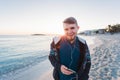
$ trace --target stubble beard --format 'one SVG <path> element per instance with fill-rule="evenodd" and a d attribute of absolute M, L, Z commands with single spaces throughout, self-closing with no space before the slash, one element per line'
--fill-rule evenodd
<path fill-rule="evenodd" d="M 72 42 L 75 40 L 75 36 L 68 36 L 67 40 L 68 39 L 71 43 Z"/>

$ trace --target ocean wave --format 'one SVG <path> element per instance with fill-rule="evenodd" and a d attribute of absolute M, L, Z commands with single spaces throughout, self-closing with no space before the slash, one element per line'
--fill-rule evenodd
<path fill-rule="evenodd" d="M 1 65 L 2 63 L 2 66 L 0 66 L 0 76 L 4 74 L 6 74 L 10 72 L 13 72 L 19 69 L 26 68 L 24 67 L 32 66 L 43 61 L 44 60 L 46 60 L 48 55 L 41 56 L 37 55 L 36 56 L 32 56 L 15 59 L 14 57 L 14 59 L 10 59 L 2 62 L 0 62 Z"/>

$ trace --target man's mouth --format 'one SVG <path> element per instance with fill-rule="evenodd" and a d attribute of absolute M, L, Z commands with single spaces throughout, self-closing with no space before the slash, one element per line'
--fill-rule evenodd
<path fill-rule="evenodd" d="M 73 32 L 72 34 L 68 34 L 68 36 L 74 36 Z"/>

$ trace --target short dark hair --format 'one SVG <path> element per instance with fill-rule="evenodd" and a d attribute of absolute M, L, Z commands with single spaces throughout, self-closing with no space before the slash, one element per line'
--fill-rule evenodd
<path fill-rule="evenodd" d="M 78 25 L 77 22 L 77 20 L 73 17 L 69 17 L 67 18 L 62 22 L 65 23 L 70 24 L 74 24 Z"/>

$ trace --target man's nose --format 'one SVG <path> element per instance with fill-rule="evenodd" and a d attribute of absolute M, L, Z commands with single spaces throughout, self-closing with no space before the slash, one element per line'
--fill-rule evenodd
<path fill-rule="evenodd" d="M 71 33 L 73 31 L 70 29 L 69 28 L 68 33 Z"/>

